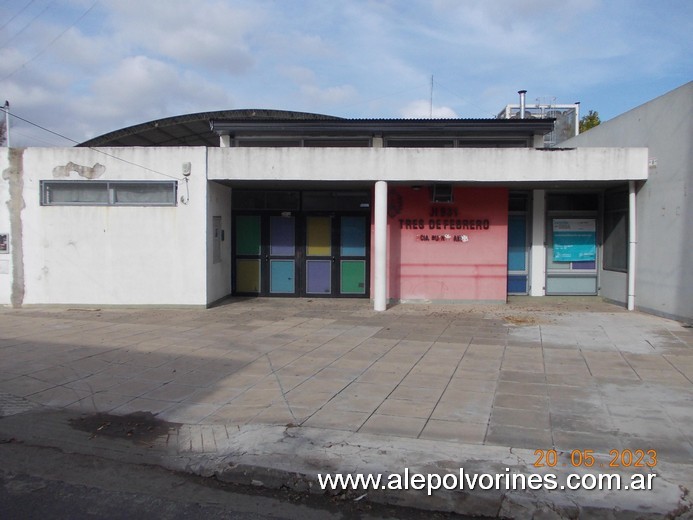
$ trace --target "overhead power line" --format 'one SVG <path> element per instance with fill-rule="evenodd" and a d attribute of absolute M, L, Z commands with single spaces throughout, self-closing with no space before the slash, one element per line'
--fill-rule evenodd
<path fill-rule="evenodd" d="M 77 19 L 69 26 L 59 34 L 30 59 L 26 61 L 9 74 L 4 77 L 0 81 L 4 81 L 8 79 L 22 69 L 27 65 L 32 62 L 39 57 L 68 31 L 78 23 L 98 4 L 99 0 L 95 0 L 92 4 L 87 10 L 83 12 L 81 16 Z"/>
<path fill-rule="evenodd" d="M 186 180 L 186 177 L 180 177 L 168 174 L 122 158 L 95 147 L 88 147 L 88 149 L 125 163 L 142 169 L 149 172 L 176 180 Z M 10 112 L 10 116 L 29 124 L 49 133 L 71 142 L 78 145 L 80 144 L 79 142 L 58 132 L 54 131 L 15 114 Z"/>

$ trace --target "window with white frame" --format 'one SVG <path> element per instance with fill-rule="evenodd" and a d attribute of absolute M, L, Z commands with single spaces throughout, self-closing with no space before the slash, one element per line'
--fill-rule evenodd
<path fill-rule="evenodd" d="M 132 206 L 175 206 L 177 201 L 177 181 L 65 181 L 41 181 L 40 185 L 41 193 L 41 205 L 48 206 L 75 205 Z"/>

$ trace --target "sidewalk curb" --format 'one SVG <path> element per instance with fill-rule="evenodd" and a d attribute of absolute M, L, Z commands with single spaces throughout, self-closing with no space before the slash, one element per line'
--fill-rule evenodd
<path fill-rule="evenodd" d="M 95 437 L 69 427 L 68 420 L 80 415 L 62 410 L 39 410 L 0 418 L 0 439 L 56 448 L 65 451 L 137 464 L 149 464 L 233 483 L 276 489 L 284 488 L 303 493 L 339 495 L 346 500 L 353 500 L 365 495 L 362 500 L 434 511 L 445 511 L 496 518 L 510 517 L 521 519 L 603 518 L 618 519 L 693 518 L 693 504 L 686 485 L 677 484 L 690 480 L 691 465 L 663 464 L 656 466 L 657 475 L 653 491 L 553 491 L 437 490 L 430 496 L 423 490 L 323 491 L 318 484 L 317 475 L 323 473 L 401 474 L 407 467 L 410 473 L 435 474 L 458 473 L 461 467 L 468 473 L 519 473 L 542 473 L 542 469 L 533 467 L 534 451 L 489 446 L 465 445 L 311 428 L 292 428 L 264 425 L 245 426 L 230 431 L 228 437 L 214 439 L 215 449 L 205 451 L 192 447 L 187 436 L 193 434 L 201 439 L 214 433 L 210 426 L 179 425 L 175 434 L 146 445 L 137 445 L 129 440 Z M 570 473 L 589 473 L 583 468 L 569 468 Z M 627 478 L 632 473 L 622 469 L 618 472 Z"/>

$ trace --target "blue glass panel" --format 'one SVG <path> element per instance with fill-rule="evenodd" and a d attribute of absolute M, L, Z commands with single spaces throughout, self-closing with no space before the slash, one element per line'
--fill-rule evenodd
<path fill-rule="evenodd" d="M 365 221 L 365 217 L 341 217 L 341 256 L 366 256 L 366 244 Z"/>
<path fill-rule="evenodd" d="M 270 293 L 280 293 L 291 294 L 295 292 L 294 260 L 270 260 Z"/>
<path fill-rule="evenodd" d="M 509 217 L 508 224 L 508 270 L 513 271 L 524 271 L 526 268 L 526 217 L 514 215 Z"/>
<path fill-rule="evenodd" d="M 331 260 L 308 260 L 306 263 L 306 293 L 313 294 L 331 294 Z"/>
<path fill-rule="evenodd" d="M 511 275 L 508 278 L 508 283 L 507 292 L 510 294 L 527 294 L 527 276 Z"/>
<path fill-rule="evenodd" d="M 270 218 L 270 254 L 276 256 L 294 256 L 295 252 L 295 221 L 294 217 L 284 217 L 274 216 Z"/>

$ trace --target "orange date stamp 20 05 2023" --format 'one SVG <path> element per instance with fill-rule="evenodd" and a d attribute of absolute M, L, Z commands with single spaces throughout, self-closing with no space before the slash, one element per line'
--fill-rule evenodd
<path fill-rule="evenodd" d="M 620 450 L 614 449 L 610 450 L 607 458 L 600 460 L 593 450 L 588 449 L 565 452 L 566 457 L 561 458 L 558 451 L 554 449 L 538 449 L 533 452 L 536 457 L 533 466 L 537 468 L 544 467 L 583 467 L 588 468 L 595 467 L 624 468 L 654 468 L 657 463 L 657 452 L 653 449 L 644 450 L 640 449 L 633 450 L 627 449 Z"/>

